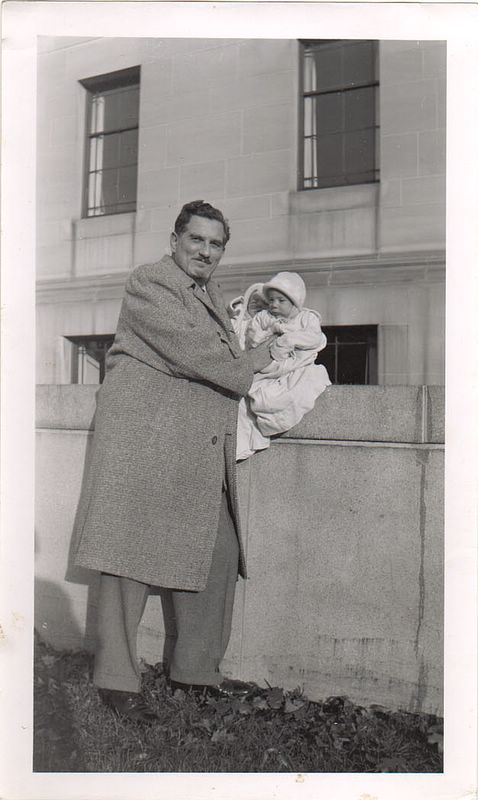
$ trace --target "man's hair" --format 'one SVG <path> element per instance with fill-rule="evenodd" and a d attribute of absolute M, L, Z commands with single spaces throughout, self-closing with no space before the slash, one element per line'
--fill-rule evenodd
<path fill-rule="evenodd" d="M 225 218 L 220 210 L 201 200 L 196 200 L 185 204 L 182 208 L 175 222 L 174 230 L 177 235 L 181 234 L 186 228 L 192 216 L 197 216 L 218 221 L 223 224 L 224 234 L 224 246 L 230 238 L 230 230 L 228 222 Z"/>

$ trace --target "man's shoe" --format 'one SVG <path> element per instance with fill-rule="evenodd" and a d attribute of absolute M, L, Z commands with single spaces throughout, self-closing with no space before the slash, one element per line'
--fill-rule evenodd
<path fill-rule="evenodd" d="M 123 691 L 100 688 L 98 691 L 101 701 L 110 708 L 117 714 L 137 723 L 150 724 L 157 722 L 158 718 L 157 714 L 146 704 L 141 694 Z"/>
<path fill-rule="evenodd" d="M 214 685 L 203 685 L 182 683 L 170 679 L 169 683 L 170 687 L 174 690 L 180 689 L 187 693 L 192 692 L 198 694 L 211 695 L 215 697 L 230 699 L 235 698 L 243 698 L 253 693 L 256 688 L 255 684 L 227 678 L 224 678 L 220 684 Z"/>

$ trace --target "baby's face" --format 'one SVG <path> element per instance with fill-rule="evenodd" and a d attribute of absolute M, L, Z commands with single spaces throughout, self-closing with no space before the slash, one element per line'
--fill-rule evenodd
<path fill-rule="evenodd" d="M 248 314 L 252 317 L 258 312 L 267 308 L 267 303 L 262 297 L 262 296 L 255 292 L 251 296 L 248 302 L 247 309 Z"/>
<path fill-rule="evenodd" d="M 275 317 L 281 317 L 288 318 L 294 310 L 295 308 L 294 304 L 290 301 L 288 297 L 281 292 L 275 289 L 271 289 L 267 291 L 267 296 L 269 303 L 269 312 Z"/>

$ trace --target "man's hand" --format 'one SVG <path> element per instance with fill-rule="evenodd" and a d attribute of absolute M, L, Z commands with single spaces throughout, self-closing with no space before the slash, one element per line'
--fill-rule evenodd
<path fill-rule="evenodd" d="M 272 336 L 256 347 L 250 350 L 249 354 L 254 373 L 259 372 L 271 362 L 272 360 L 269 349 L 277 337 L 276 336 Z"/>

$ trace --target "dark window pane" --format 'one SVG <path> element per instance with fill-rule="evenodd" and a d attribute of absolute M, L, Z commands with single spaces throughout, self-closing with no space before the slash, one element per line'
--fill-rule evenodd
<path fill-rule="evenodd" d="M 318 175 L 322 178 L 329 176 L 337 176 L 343 174 L 343 137 L 340 133 L 327 136 L 322 136 L 318 138 L 317 149 Z"/>
<path fill-rule="evenodd" d="M 120 148 L 119 163 L 122 165 L 129 165 L 137 163 L 138 153 L 138 129 L 123 132 L 120 136 Z"/>
<path fill-rule="evenodd" d="M 356 344 L 349 344 L 339 348 L 339 353 L 337 381 L 340 384 L 366 384 L 366 361 L 367 349 L 366 345 Z"/>
<path fill-rule="evenodd" d="M 335 88 L 341 84 L 342 80 L 342 62 L 341 47 L 336 44 L 323 45 L 313 48 L 307 56 L 310 61 L 306 78 L 306 82 L 305 91 L 323 91 Z"/>
<path fill-rule="evenodd" d="M 104 94 L 104 104 L 103 127 L 101 130 L 106 131 L 110 131 L 124 127 L 121 111 L 120 97 L 118 92 Z"/>
<path fill-rule="evenodd" d="M 343 75 L 344 85 L 355 85 L 361 83 L 370 83 L 374 81 L 375 77 L 374 49 L 373 42 L 363 41 L 350 43 L 343 47 Z"/>
<path fill-rule="evenodd" d="M 138 124 L 139 112 L 139 86 L 134 86 L 124 90 L 119 94 L 120 104 L 121 126 L 125 128 L 136 126 Z"/>
<path fill-rule="evenodd" d="M 97 168 L 101 169 L 107 169 L 119 166 L 120 144 L 120 134 L 109 134 L 102 137 L 103 145 L 102 161 Z"/>
<path fill-rule="evenodd" d="M 315 97 L 316 125 L 318 134 L 326 134 L 340 132 L 344 129 L 344 101 L 342 93 L 332 93 Z"/>
<path fill-rule="evenodd" d="M 124 167 L 119 170 L 119 200 L 121 203 L 130 202 L 136 197 L 136 190 L 137 172 L 136 167 Z"/>
<path fill-rule="evenodd" d="M 375 122 L 375 87 L 369 87 L 343 93 L 345 125 L 345 130 L 354 130 L 372 127 Z"/>
<path fill-rule="evenodd" d="M 139 101 L 139 87 L 129 87 L 125 89 L 114 90 L 101 94 L 92 96 L 92 108 L 90 132 L 95 133 L 121 129 L 136 126 L 138 123 Z"/>
<path fill-rule="evenodd" d="M 354 175 L 358 173 L 373 172 L 375 151 L 374 130 L 365 130 L 345 134 L 344 141 L 345 163 L 345 173 Z"/>
<path fill-rule="evenodd" d="M 315 363 L 319 364 L 323 364 L 326 368 L 330 379 L 332 383 L 337 383 L 335 363 L 336 348 L 329 343 L 325 349 L 319 353 Z"/>
<path fill-rule="evenodd" d="M 118 200 L 118 190 L 119 170 L 113 169 L 101 173 L 101 204 L 106 207 L 115 205 Z"/>

